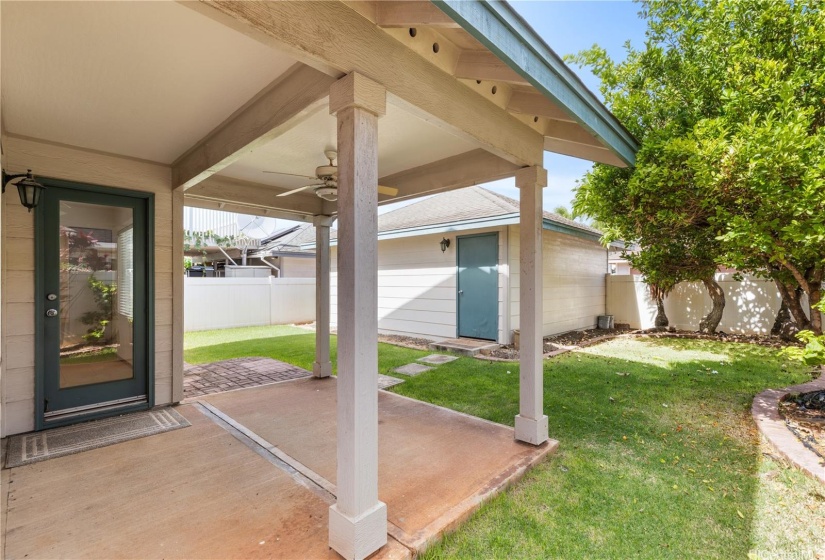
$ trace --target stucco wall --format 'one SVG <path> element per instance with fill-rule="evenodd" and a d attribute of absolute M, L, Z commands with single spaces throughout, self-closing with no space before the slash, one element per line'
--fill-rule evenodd
<path fill-rule="evenodd" d="M 171 189 L 171 173 L 169 167 L 25 139 L 3 136 L 4 167 L 12 173 L 31 168 L 36 175 L 81 183 L 110 186 L 154 193 L 155 223 L 155 405 L 169 403 L 182 399 L 182 297 L 179 310 L 173 304 L 173 292 L 181 290 L 183 279 L 182 236 L 179 248 L 173 249 L 173 208 L 180 213 L 177 224 L 182 220 L 182 193 L 173 193 Z M 7 191 L 2 204 L 2 338 L 2 410 L 0 414 L 0 432 L 3 436 L 34 430 L 35 393 L 34 248 L 34 213 L 29 213 L 20 205 L 13 188 Z M 180 316 L 178 323 L 173 326 L 173 318 Z M 172 271 L 180 272 L 177 279 Z"/>
<path fill-rule="evenodd" d="M 773 281 L 746 275 L 742 281 L 735 281 L 731 273 L 717 273 L 716 278 L 726 294 L 726 306 L 718 330 L 731 333 L 766 334 L 770 332 L 782 299 Z M 650 297 L 648 287 L 639 275 L 613 276 L 607 278 L 608 293 L 607 300 L 607 312 L 614 315 L 615 323 L 628 323 L 634 328 L 653 328 L 656 308 Z M 712 306 L 709 296 L 701 283 L 681 283 L 665 300 L 665 310 L 671 325 L 678 329 L 696 330 L 702 317 L 708 313 Z"/>
<path fill-rule="evenodd" d="M 596 325 L 598 315 L 605 314 L 605 274 L 607 270 L 607 251 L 599 242 L 553 231 L 545 230 L 543 236 L 543 335 L 547 336 L 579 329 L 591 328 Z M 519 226 L 511 226 L 510 238 L 511 300 L 511 329 L 519 329 Z"/>

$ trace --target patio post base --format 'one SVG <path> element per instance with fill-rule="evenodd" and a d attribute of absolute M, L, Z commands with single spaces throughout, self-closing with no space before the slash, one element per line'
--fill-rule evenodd
<path fill-rule="evenodd" d="M 350 517 L 340 512 L 336 505 L 330 506 L 329 519 L 329 545 L 337 552 L 347 560 L 363 560 L 382 547 L 387 544 L 387 512 L 386 505 L 380 500 L 377 504 L 357 517 Z"/>
<path fill-rule="evenodd" d="M 519 415 L 515 416 L 515 438 L 516 440 L 535 445 L 539 445 L 549 440 L 548 416 L 543 415 L 538 419 L 532 419 Z"/>
<path fill-rule="evenodd" d="M 331 377 L 331 362 L 325 362 L 321 363 L 317 362 L 313 362 L 313 376 L 319 378 Z"/>

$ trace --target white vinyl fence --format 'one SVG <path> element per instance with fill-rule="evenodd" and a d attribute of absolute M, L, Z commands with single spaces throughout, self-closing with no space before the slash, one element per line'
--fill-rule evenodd
<path fill-rule="evenodd" d="M 746 275 L 741 282 L 733 279 L 733 273 L 717 273 L 716 279 L 725 292 L 726 304 L 718 330 L 729 333 L 752 334 L 769 334 L 781 304 L 781 298 L 773 281 Z M 614 315 L 615 323 L 628 323 L 631 327 L 644 329 L 653 328 L 656 314 L 656 306 L 650 296 L 648 288 L 639 275 L 607 275 L 607 313 Z M 701 319 L 711 310 L 712 303 L 702 283 L 681 283 L 665 298 L 665 310 L 671 326 L 683 330 L 697 330 Z M 803 305 L 808 305 L 805 298 Z"/>
<path fill-rule="evenodd" d="M 184 323 L 186 331 L 192 331 L 240 327 L 311 322 L 315 320 L 315 278 L 187 278 L 184 285 Z"/>

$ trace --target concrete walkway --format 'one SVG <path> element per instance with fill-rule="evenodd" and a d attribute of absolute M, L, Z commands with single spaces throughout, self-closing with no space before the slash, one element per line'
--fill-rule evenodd
<path fill-rule="evenodd" d="M 198 402 L 176 407 L 191 423 L 190 427 L 3 471 L 3 540 L 6 558 L 283 558 L 288 559 L 339 558 L 327 545 L 328 508 L 335 501 L 336 451 L 336 380 L 309 378 L 201 397 Z M 373 559 L 411 558 L 444 533 L 455 528 L 486 500 L 520 478 L 532 466 L 557 449 L 554 440 L 537 447 L 515 442 L 513 429 L 390 393 L 379 391 L 379 497 L 388 505 L 388 543 Z"/>

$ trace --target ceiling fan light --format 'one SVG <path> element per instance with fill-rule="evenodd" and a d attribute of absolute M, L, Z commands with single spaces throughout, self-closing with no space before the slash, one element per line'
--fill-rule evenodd
<path fill-rule="evenodd" d="M 328 201 L 333 202 L 337 201 L 337 188 L 332 186 L 322 186 L 315 189 L 315 194 L 319 197 L 323 199 Z"/>

